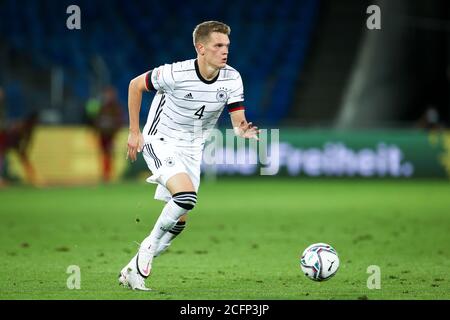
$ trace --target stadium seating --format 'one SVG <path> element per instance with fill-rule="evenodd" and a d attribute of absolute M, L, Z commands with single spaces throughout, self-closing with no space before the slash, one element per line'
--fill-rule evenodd
<path fill-rule="evenodd" d="M 178 6 L 178 1 L 95 1 L 81 0 L 76 2 L 81 9 L 81 30 L 68 30 L 66 26 L 68 1 L 43 0 L 39 1 L 27 0 L 23 1 L 5 0 L 0 3 L 0 37 L 11 47 L 30 56 L 34 67 L 50 69 L 54 65 L 62 67 L 65 74 L 65 88 L 74 99 L 84 103 L 92 94 L 91 79 L 97 75 L 93 60 L 100 58 L 108 68 L 108 81 L 118 88 L 121 102 L 126 106 L 128 82 L 131 78 L 159 64 L 195 57 L 191 35 L 193 27 L 199 22 L 205 20 L 222 20 L 232 27 L 229 64 L 239 70 L 244 80 L 247 114 L 254 122 L 275 125 L 288 113 L 297 81 L 303 65 L 310 35 L 314 27 L 319 3 L 314 0 L 279 0 L 275 7 L 273 1 L 263 0 L 259 2 L 231 0 L 224 2 L 220 0 L 209 0 L 206 6 L 205 2 L 189 0 Z"/>

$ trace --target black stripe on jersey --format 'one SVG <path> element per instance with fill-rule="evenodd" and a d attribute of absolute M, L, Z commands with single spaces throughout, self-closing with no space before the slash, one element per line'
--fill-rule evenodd
<path fill-rule="evenodd" d="M 166 107 L 173 112 L 181 116 L 191 119 L 193 119 L 193 117 L 181 114 L 171 108 L 169 104 L 166 106 Z"/>
<path fill-rule="evenodd" d="M 173 112 L 177 114 L 186 118 L 188 118 L 192 120 L 196 120 L 194 119 L 193 118 L 193 117 L 181 114 L 178 112 L 172 109 L 169 104 L 165 107 Z M 216 112 L 219 113 L 217 116 L 213 116 L 208 118 L 204 118 L 202 119 L 203 121 L 212 119 L 216 117 L 217 119 L 221 116 L 219 115 L 223 112 Z"/>
<path fill-rule="evenodd" d="M 216 100 L 211 101 L 195 99 L 188 99 L 180 97 L 174 97 L 181 100 L 193 102 L 206 103 L 218 103 L 218 101 Z"/>
<path fill-rule="evenodd" d="M 164 98 L 164 101 L 161 101 L 159 106 L 158 107 L 152 126 L 154 126 L 152 130 L 152 128 L 150 128 L 150 135 L 154 135 L 155 134 L 157 130 L 157 126 L 160 120 L 160 116 L 163 110 L 163 106 L 164 106 L 166 100 Z M 163 96 L 165 97 L 164 94 Z M 156 119 L 156 123 L 155 121 Z"/>
<path fill-rule="evenodd" d="M 149 147 L 149 144 L 146 144 L 145 147 L 147 151 L 148 152 L 150 157 L 154 160 L 156 168 L 158 169 L 160 167 L 160 163 L 159 159 L 155 158 L 155 157 L 151 151 Z"/>
<path fill-rule="evenodd" d="M 155 124 L 158 120 L 162 110 L 162 107 L 165 103 L 165 95 L 163 94 L 159 103 L 157 109 L 155 113 L 155 116 L 148 132 L 148 135 L 151 135 L 151 132 L 156 128 L 156 124 Z"/>
<path fill-rule="evenodd" d="M 195 111 L 195 109 L 190 108 L 181 106 L 173 100 L 171 96 L 167 96 L 172 103 L 177 107 L 183 109 L 191 111 Z M 203 102 L 208 103 L 218 103 L 216 100 L 215 102 L 199 100 L 183 99 L 177 97 L 177 99 L 190 101 L 193 102 L 198 102 L 203 104 Z M 219 110 L 223 108 L 223 104 L 222 106 L 214 110 L 203 110 L 203 112 L 210 112 L 208 113 L 215 112 L 219 112 Z M 170 110 L 174 111 L 171 109 L 170 109 Z"/>
<path fill-rule="evenodd" d="M 159 163 L 157 159 L 156 160 L 153 154 L 152 154 L 148 145 L 146 145 L 146 148 L 148 153 L 153 160 L 157 169 L 159 168 Z"/>
<path fill-rule="evenodd" d="M 164 123 L 161 123 L 161 125 L 162 125 L 173 131 L 183 133 L 184 135 L 182 136 L 191 135 L 196 135 L 196 132 L 194 131 L 183 130 L 179 130 L 175 128 L 173 128 Z M 198 139 L 203 139 L 203 134 L 200 136 L 195 137 L 192 139 L 186 139 L 182 137 L 179 137 L 180 140 L 189 141 L 194 141 Z M 202 131 L 203 133 L 203 130 Z"/>
<path fill-rule="evenodd" d="M 212 122 L 210 121 L 214 121 L 218 119 L 219 119 L 221 114 L 218 114 L 220 115 L 210 117 L 208 118 L 203 118 L 202 120 L 206 122 L 207 121 Z"/>
<path fill-rule="evenodd" d="M 160 121 L 160 118 L 158 118 L 157 122 L 156 120 L 155 126 L 154 128 L 150 134 L 150 135 L 154 135 L 156 134 L 158 130 L 157 131 L 157 127 Z"/>
<path fill-rule="evenodd" d="M 162 113 L 162 114 L 167 117 L 170 121 L 178 125 L 185 126 L 192 126 L 192 123 L 181 123 L 177 122 L 165 112 Z M 201 119 L 202 121 L 212 119 L 215 117 L 211 117 L 209 118 L 205 118 Z M 217 120 L 220 116 L 220 113 L 217 117 Z"/>
<path fill-rule="evenodd" d="M 151 144 L 146 145 L 148 146 L 150 154 L 154 155 L 152 156 L 155 161 L 156 167 L 159 168 L 162 164 L 158 157 L 156 155 L 151 145 Z M 157 163 L 159 163 L 159 167 L 158 165 Z"/>
<path fill-rule="evenodd" d="M 173 131 L 177 132 L 186 133 L 191 133 L 189 134 L 193 133 L 193 132 L 181 130 L 174 128 L 171 127 L 164 123 L 161 123 L 161 125 L 162 125 Z"/>
<path fill-rule="evenodd" d="M 151 128 L 150 127 L 149 134 L 150 135 L 154 135 L 156 133 L 156 129 L 158 124 L 160 120 L 160 116 L 163 109 L 161 107 L 161 109 L 157 111 L 159 111 L 156 115 L 154 120 L 152 124 L 153 129 Z"/>
<path fill-rule="evenodd" d="M 155 90 L 155 89 L 151 81 L 151 74 L 152 76 L 153 69 L 151 69 L 151 70 L 147 72 L 145 79 L 146 85 L 147 90 L 150 91 Z"/>
<path fill-rule="evenodd" d="M 190 110 L 191 111 L 196 111 L 191 108 L 181 106 L 174 101 L 171 96 L 168 96 L 169 100 L 177 107 L 178 107 L 182 109 Z M 184 99 L 191 102 L 197 102 L 197 100 L 189 99 Z"/>
<path fill-rule="evenodd" d="M 188 101 L 190 102 L 207 103 L 219 103 L 216 101 L 209 101 L 193 99 L 185 99 L 177 97 L 174 97 L 180 100 Z M 172 97 L 168 96 L 170 100 L 173 104 L 182 109 L 191 110 L 193 109 L 191 108 L 181 106 L 177 103 L 174 101 L 173 101 Z M 210 111 L 206 111 L 206 110 L 203 112 L 212 112 Z"/>
<path fill-rule="evenodd" d="M 161 113 L 169 119 L 169 120 L 178 125 L 187 126 L 192 126 L 192 124 L 190 123 L 181 123 L 177 122 L 165 112 Z"/>
<path fill-rule="evenodd" d="M 218 119 L 218 117 L 219 119 L 222 113 L 222 110 L 219 114 L 219 111 L 217 116 L 214 115 L 207 118 L 203 117 L 201 120 L 205 123 L 206 122 L 210 122 Z"/>

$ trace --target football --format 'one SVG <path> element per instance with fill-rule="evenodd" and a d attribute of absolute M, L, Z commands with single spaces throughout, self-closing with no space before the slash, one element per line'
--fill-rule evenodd
<path fill-rule="evenodd" d="M 309 278 L 315 281 L 323 281 L 329 279 L 335 275 L 339 267 L 339 259 L 338 255 L 336 251 L 333 247 L 328 244 L 324 243 L 316 243 L 309 246 L 303 251 L 300 262 L 301 268 L 304 274 Z"/>

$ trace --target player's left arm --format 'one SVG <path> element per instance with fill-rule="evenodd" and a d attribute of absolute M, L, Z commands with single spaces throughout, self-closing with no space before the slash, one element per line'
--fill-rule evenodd
<path fill-rule="evenodd" d="M 252 122 L 248 122 L 245 116 L 245 111 L 244 109 L 241 109 L 230 112 L 230 116 L 234 131 L 236 135 L 245 138 L 252 138 L 258 140 L 259 140 L 258 135 L 260 132 L 256 126 L 253 126 Z"/>
<path fill-rule="evenodd" d="M 228 99 L 227 104 L 227 108 L 230 115 L 231 120 L 234 131 L 236 135 L 245 138 L 251 138 L 259 140 L 258 135 L 260 132 L 256 126 L 253 126 L 252 122 L 248 122 L 245 116 L 245 108 L 243 105 L 244 96 L 244 92 L 243 83 L 239 74 L 235 81 L 235 90 L 232 91 Z"/>

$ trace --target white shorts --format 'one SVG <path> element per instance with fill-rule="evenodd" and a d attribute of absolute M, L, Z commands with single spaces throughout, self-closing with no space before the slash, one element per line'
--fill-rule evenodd
<path fill-rule="evenodd" d="M 167 181 L 173 176 L 179 173 L 187 173 L 191 179 L 191 180 L 197 193 L 198 191 L 200 180 L 201 153 L 193 155 L 183 152 L 182 147 L 178 147 L 166 141 L 156 139 L 145 143 L 142 153 L 148 167 L 153 174 L 146 181 L 150 183 L 158 184 L 154 198 L 160 200 L 167 202 L 171 199 L 171 195 L 166 186 Z"/>

